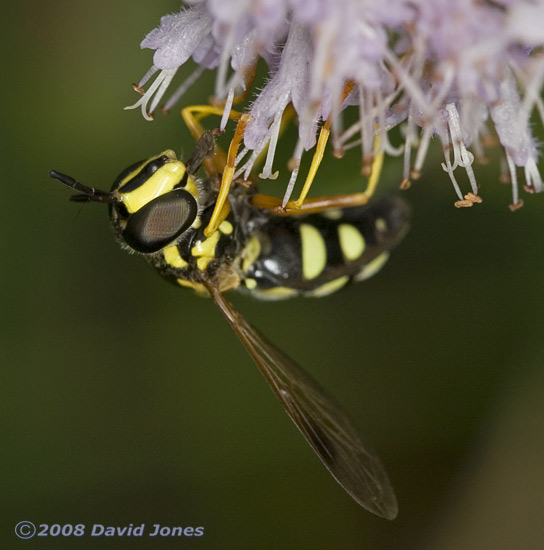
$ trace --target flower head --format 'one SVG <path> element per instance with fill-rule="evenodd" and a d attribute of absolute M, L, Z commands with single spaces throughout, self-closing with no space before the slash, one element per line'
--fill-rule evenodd
<path fill-rule="evenodd" d="M 140 89 L 157 71 L 161 71 L 135 107 L 140 106 L 145 117 L 149 117 L 164 95 L 179 67 L 192 57 L 197 68 L 165 104 L 167 110 L 205 69 L 217 69 L 215 97 L 225 101 L 224 127 L 236 92 L 248 90 L 256 62 L 262 58 L 269 68 L 269 78 L 248 108 L 250 118 L 244 134 L 244 146 L 250 160 L 238 161 L 238 174 L 249 173 L 260 152 L 269 147 L 261 177 L 274 177 L 273 161 L 282 118 L 290 104 L 298 116 L 299 139 L 293 154 L 293 175 L 286 195 L 290 194 L 303 152 L 315 147 L 318 129 L 325 120 L 330 124 L 333 146 L 337 153 L 356 145 L 362 148 L 363 173 L 367 174 L 379 142 L 379 150 L 391 155 L 404 155 L 403 182 L 405 186 L 422 170 L 431 137 L 438 136 L 443 146 L 445 169 L 459 198 L 456 206 L 469 206 L 479 201 L 477 180 L 472 166 L 475 158 L 484 158 L 483 146 L 489 139 L 493 126 L 503 150 L 513 195 L 512 207 L 519 206 L 517 167 L 524 168 L 526 191 L 541 191 L 544 187 L 538 169 L 538 148 L 529 123 L 534 110 L 544 120 L 544 106 L 540 94 L 544 79 L 544 0 L 389 0 L 257 0 L 191 0 L 179 13 L 162 17 L 159 27 L 144 38 L 141 47 L 155 49 L 153 65 L 139 84 Z M 347 108 L 358 108 L 358 123 L 344 129 L 342 112 Z M 458 167 L 466 171 L 471 193 L 464 195 L 454 173 Z M 402 124 L 403 143 L 394 147 L 388 135 L 391 129 Z"/>

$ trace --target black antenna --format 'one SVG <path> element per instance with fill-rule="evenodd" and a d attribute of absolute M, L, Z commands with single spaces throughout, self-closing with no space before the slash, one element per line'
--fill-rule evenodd
<path fill-rule="evenodd" d="M 113 204 L 121 201 L 117 198 L 110 192 L 106 192 L 101 190 L 86 186 L 69 176 L 51 169 L 49 172 L 49 176 L 69 187 L 78 193 L 78 194 L 70 196 L 70 200 L 77 202 L 98 202 L 109 203 Z"/>

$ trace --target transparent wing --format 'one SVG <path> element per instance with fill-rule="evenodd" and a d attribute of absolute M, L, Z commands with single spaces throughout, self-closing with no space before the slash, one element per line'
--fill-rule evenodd
<path fill-rule="evenodd" d="M 245 320 L 214 286 L 205 283 L 215 302 L 257 365 L 287 413 L 328 470 L 338 482 L 362 507 L 379 516 L 390 520 L 396 518 L 398 511 L 397 501 L 386 472 L 375 452 L 369 444 L 363 443 L 352 423 L 342 410 L 329 398 L 314 380 L 291 359 L 269 342 L 253 328 Z"/>

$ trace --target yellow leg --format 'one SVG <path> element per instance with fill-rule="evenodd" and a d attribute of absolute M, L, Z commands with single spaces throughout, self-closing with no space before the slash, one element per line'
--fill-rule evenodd
<path fill-rule="evenodd" d="M 204 231 L 205 237 L 210 237 L 217 229 L 220 224 L 227 216 L 230 210 L 230 206 L 227 200 L 235 169 L 235 163 L 238 150 L 243 137 L 246 125 L 250 118 L 249 114 L 242 114 L 239 118 L 237 126 L 232 140 L 230 144 L 227 158 L 224 166 L 220 191 L 216 202 L 212 216 L 208 225 Z"/>
<path fill-rule="evenodd" d="M 295 202 L 295 208 L 301 208 L 311 187 L 316 174 L 323 158 L 324 152 L 330 133 L 331 120 L 329 118 L 322 127 L 320 133 L 316 148 L 307 177 L 302 190 L 298 198 Z"/>
<path fill-rule="evenodd" d="M 375 137 L 374 156 L 371 173 L 365 192 L 348 195 L 340 195 L 306 200 L 307 196 L 324 155 L 324 151 L 330 134 L 331 119 L 329 118 L 322 127 L 316 148 L 307 177 L 299 198 L 295 201 L 289 201 L 284 209 L 281 205 L 282 201 L 275 197 L 258 194 L 253 197 L 252 202 L 258 207 L 272 210 L 281 215 L 291 215 L 303 213 L 317 212 L 331 208 L 340 208 L 366 204 L 376 188 L 383 163 L 383 153 L 377 153 L 379 146 L 379 136 Z M 221 186 L 211 219 L 204 232 L 207 237 L 211 236 L 230 211 L 228 196 L 234 175 L 236 158 L 250 115 L 231 110 L 229 118 L 238 121 L 234 136 L 229 146 L 228 155 L 216 145 L 215 153 L 212 159 L 206 159 L 206 169 L 210 175 L 222 173 Z M 210 115 L 223 116 L 223 107 L 219 105 L 199 105 L 182 109 L 182 116 L 194 138 L 198 140 L 205 131 L 199 120 Z M 286 109 L 282 119 L 280 131 L 284 129 L 288 122 L 294 115 L 294 108 Z M 353 82 L 348 82 L 345 86 L 341 101 L 345 100 L 353 87 Z M 266 149 L 261 152 L 261 157 L 266 153 Z"/>
<path fill-rule="evenodd" d="M 230 119 L 239 120 L 226 157 L 222 150 L 216 146 L 215 162 L 210 173 L 222 173 L 221 185 L 215 207 L 209 223 L 204 232 L 208 238 L 212 235 L 223 220 L 227 217 L 230 210 L 230 206 L 227 200 L 235 170 L 235 165 L 237 153 L 243 138 L 246 126 L 251 117 L 247 114 L 243 114 L 236 111 L 231 111 Z M 212 114 L 221 115 L 223 111 L 218 107 L 204 105 L 190 107 L 183 110 L 182 115 L 193 136 L 198 139 L 204 130 L 199 121 L 202 117 Z M 281 134 L 295 113 L 294 108 L 290 106 L 285 110 L 280 127 Z M 256 165 L 266 153 L 267 147 L 261 153 L 255 163 Z"/>
<path fill-rule="evenodd" d="M 216 145 L 214 156 L 204 160 L 207 174 L 222 174 L 221 186 L 215 208 L 209 223 L 205 230 L 205 236 L 210 237 L 221 223 L 228 215 L 230 206 L 227 200 L 235 169 L 236 156 L 243 137 L 246 125 L 251 116 L 230 110 L 229 118 L 238 121 L 234 136 L 229 147 L 228 157 L 222 149 Z M 222 116 L 224 107 L 217 105 L 197 105 L 187 107 L 181 110 L 182 117 L 194 138 L 198 141 L 205 130 L 199 121 L 203 118 L 210 115 Z M 294 109 L 288 106 L 281 121 L 280 132 L 282 132 L 294 114 Z M 266 153 L 266 147 L 259 157 L 260 159 Z"/>
<path fill-rule="evenodd" d="M 370 198 L 365 192 L 352 194 L 338 195 L 307 199 L 300 207 L 296 206 L 296 201 L 289 201 L 285 207 L 282 207 L 282 199 L 268 195 L 260 194 L 253 195 L 252 204 L 256 207 L 273 211 L 277 216 L 288 216 L 315 213 L 330 209 L 339 208 L 345 208 L 367 204 Z"/>
<path fill-rule="evenodd" d="M 324 152 L 330 134 L 331 118 L 330 115 L 321 129 L 318 141 L 308 174 L 302 190 L 298 198 L 294 203 L 295 208 L 301 208 L 305 200 L 313 182 L 323 158 Z M 354 81 L 348 81 L 345 85 L 340 101 L 340 105 L 342 104 L 352 90 L 354 85 Z"/>
<path fill-rule="evenodd" d="M 380 150 L 380 145 L 381 139 L 379 135 L 376 135 L 374 141 L 374 155 L 370 175 L 368 181 L 367 186 L 364 192 L 370 200 L 377 186 L 380 178 L 383 165 L 384 157 L 384 152 Z"/>
<path fill-rule="evenodd" d="M 275 214 L 285 216 L 301 214 L 314 213 L 333 208 L 343 208 L 367 204 L 370 199 L 373 195 L 378 183 L 383 163 L 384 155 L 383 151 L 378 153 L 380 142 L 379 136 L 375 136 L 374 147 L 375 152 L 371 172 L 366 189 L 361 193 L 314 198 L 305 200 L 300 205 L 298 201 L 289 201 L 283 209 L 282 204 L 282 200 L 272 196 L 260 194 L 253 195 L 252 202 L 257 207 L 274 211 Z"/>
<path fill-rule="evenodd" d="M 300 207 L 296 205 L 296 201 L 289 201 L 284 208 L 281 199 L 270 195 L 260 194 L 255 194 L 252 198 L 252 204 L 256 207 L 272 211 L 275 215 L 282 216 L 286 216 L 301 215 L 321 212 L 325 210 L 339 208 L 345 208 L 364 205 L 368 203 L 371 196 L 366 192 L 338 195 L 334 195 L 307 199 Z"/>

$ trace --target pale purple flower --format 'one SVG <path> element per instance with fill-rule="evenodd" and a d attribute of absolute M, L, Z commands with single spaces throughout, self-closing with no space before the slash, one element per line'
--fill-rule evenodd
<path fill-rule="evenodd" d="M 179 67 L 191 57 L 197 64 L 197 68 L 165 104 L 167 110 L 205 69 L 217 69 L 215 97 L 226 101 L 222 124 L 224 128 L 234 95 L 252 84 L 246 80 L 258 60 L 263 58 L 269 68 L 269 79 L 255 95 L 247 110 L 251 116 L 244 135 L 244 148 L 237 162 L 237 175 L 248 175 L 260 152 L 269 147 L 261 177 L 276 177 L 273 166 L 281 119 L 290 103 L 298 116 L 299 139 L 292 156 L 293 171 L 285 199 L 291 194 L 303 152 L 313 148 L 322 122 L 330 119 L 333 147 L 337 153 L 356 145 L 362 147 L 363 173 L 367 173 L 375 153 L 375 144 L 388 155 L 404 155 L 403 185 L 421 172 L 432 136 L 440 139 L 444 154 L 443 169 L 447 172 L 459 199 L 456 206 L 469 206 L 478 201 L 478 185 L 473 167 L 474 158 L 484 158 L 483 146 L 495 132 L 504 152 L 506 173 L 512 185 L 512 207 L 519 206 L 518 171 L 523 168 L 526 191 L 542 191 L 544 187 L 538 170 L 539 152 L 530 124 L 534 110 L 544 120 L 544 105 L 540 95 L 544 80 L 544 0 L 323 0 L 191 0 L 181 12 L 163 17 L 159 26 L 143 40 L 141 47 L 155 49 L 153 65 L 139 84 L 140 88 L 159 70 L 154 82 L 133 107 L 140 106 L 146 119 L 155 110 Z M 358 122 L 347 128 L 342 127 L 344 109 L 358 109 Z M 472 194 L 464 194 L 453 172 L 462 167 Z M 389 132 L 401 124 L 403 144 L 391 144 Z"/>

